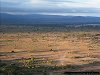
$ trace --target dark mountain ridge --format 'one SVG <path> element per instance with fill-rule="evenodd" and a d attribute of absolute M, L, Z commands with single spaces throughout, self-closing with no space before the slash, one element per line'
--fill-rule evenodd
<path fill-rule="evenodd" d="M 2 13 L 0 13 L 0 23 L 3 24 L 72 24 L 87 23 L 100 23 L 100 17 L 85 16 L 66 16 L 52 15 L 42 15 L 38 14 L 24 15 L 14 15 Z"/>

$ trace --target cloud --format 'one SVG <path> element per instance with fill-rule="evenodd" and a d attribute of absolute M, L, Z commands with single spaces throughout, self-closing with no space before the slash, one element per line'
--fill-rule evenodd
<path fill-rule="evenodd" d="M 87 7 L 96 8 L 100 8 L 99 4 L 100 6 L 100 0 L 73 0 L 75 1 L 71 0 L 0 0 L 1 3 L 6 3 L 3 5 L 7 5 L 5 4 L 7 3 L 11 4 L 9 3 L 17 4 L 15 3 L 19 4 L 23 5 L 21 6 L 26 5 L 23 7 L 29 6 L 36 7 L 34 6 L 41 7 L 39 6 L 43 7 L 40 5 L 46 6 L 44 7 L 48 6 L 46 7 L 51 6 L 63 7 L 67 8 L 65 7 Z M 10 4 L 9 6 L 11 6 Z"/>
<path fill-rule="evenodd" d="M 91 13 L 100 13 L 100 0 L 0 0 L 1 6 L 0 6 L 2 10 L 0 11 L 2 12 L 17 13 L 31 13 L 29 14 L 36 13 L 52 13 L 50 14 L 55 13 L 63 13 L 61 14 L 68 13 L 75 13 L 73 14 L 78 13 L 84 13 L 82 14 Z"/>
<path fill-rule="evenodd" d="M 0 0 L 1 4 L 2 2 L 9 3 L 17 3 L 19 1 L 15 0 Z"/>

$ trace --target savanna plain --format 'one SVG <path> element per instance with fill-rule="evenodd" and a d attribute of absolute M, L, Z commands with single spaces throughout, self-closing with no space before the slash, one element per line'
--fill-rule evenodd
<path fill-rule="evenodd" d="M 97 26 L 99 27 L 93 26 L 78 26 L 76 25 L 73 29 L 73 26 L 65 27 L 48 27 L 42 26 L 44 27 L 38 26 L 39 27 L 29 26 L 17 26 L 9 25 L 11 26 L 1 25 L 0 36 L 0 69 L 1 75 L 65 75 L 62 73 L 67 72 L 88 72 L 86 71 L 95 72 L 100 72 L 100 29 L 100 25 Z"/>

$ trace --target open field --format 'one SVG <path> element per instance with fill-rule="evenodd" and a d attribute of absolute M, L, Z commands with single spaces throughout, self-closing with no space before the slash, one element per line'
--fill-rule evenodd
<path fill-rule="evenodd" d="M 37 30 L 32 32 L 32 30 L 29 31 L 31 32 L 26 31 L 26 32 L 21 31 L 17 32 L 13 32 L 10 30 L 12 32 L 7 32 L 6 30 L 2 30 L 0 33 L 0 58 L 1 62 L 8 63 L 13 63 L 25 66 L 26 67 L 34 68 L 35 65 L 35 67 L 46 66 L 58 66 L 56 67 L 65 66 L 60 68 L 62 69 L 60 70 L 53 69 L 55 70 L 52 71 L 56 72 L 60 72 L 61 70 L 61 74 L 62 72 L 71 71 L 95 71 L 100 72 L 100 32 L 99 28 L 96 32 L 96 30 L 92 30 L 93 28 L 90 30 L 92 31 L 86 31 L 80 30 L 80 31 L 76 29 L 78 31 L 62 31 L 64 29 L 59 27 L 59 29 L 52 31 L 50 31 L 50 30 L 46 32 L 46 30 L 43 31 L 39 31 Z M 57 30 L 61 29 L 61 31 L 59 31 Z M 46 27 L 44 28 L 46 29 Z"/>

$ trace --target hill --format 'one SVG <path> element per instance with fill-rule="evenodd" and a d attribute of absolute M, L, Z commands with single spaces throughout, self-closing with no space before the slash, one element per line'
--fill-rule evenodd
<path fill-rule="evenodd" d="M 24 15 L 14 15 L 10 14 L 0 13 L 0 18 L 1 24 L 68 24 L 83 23 L 100 23 L 100 17 L 85 16 L 66 16 L 52 15 L 42 15 L 38 14 Z"/>

